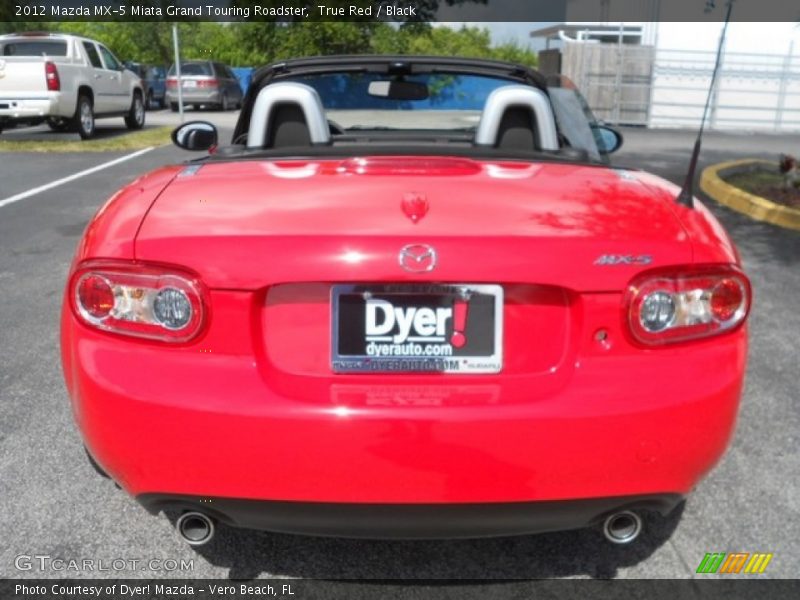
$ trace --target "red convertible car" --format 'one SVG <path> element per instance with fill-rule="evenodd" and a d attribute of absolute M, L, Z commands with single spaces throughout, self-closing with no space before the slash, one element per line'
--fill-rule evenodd
<path fill-rule="evenodd" d="M 678 202 L 678 187 L 647 172 L 609 166 L 607 155 L 622 142 L 618 132 L 596 123 L 576 89 L 522 66 L 492 61 L 449 58 L 359 56 L 293 60 L 265 67 L 254 77 L 230 145 L 218 147 L 213 124 L 187 122 L 172 135 L 181 148 L 204 151 L 201 158 L 147 173 L 114 195 L 94 217 L 81 240 L 68 278 L 61 327 L 63 369 L 75 416 L 92 462 L 152 512 L 175 508 L 179 533 L 192 545 L 208 542 L 218 522 L 240 527 L 322 535 L 411 538 L 504 535 L 599 526 L 613 543 L 630 542 L 641 533 L 643 510 L 668 515 L 721 457 L 733 433 L 745 370 L 750 287 L 730 238 L 700 201 Z"/>

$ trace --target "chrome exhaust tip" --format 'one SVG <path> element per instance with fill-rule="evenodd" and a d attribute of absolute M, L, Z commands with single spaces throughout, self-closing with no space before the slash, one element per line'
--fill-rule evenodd
<path fill-rule="evenodd" d="M 184 512 L 178 519 L 176 523 L 176 528 L 181 538 L 190 545 L 195 546 L 203 545 L 207 543 L 214 537 L 215 531 L 214 521 L 209 517 L 199 512 Z"/>
<path fill-rule="evenodd" d="M 603 532 L 606 539 L 611 542 L 617 544 L 627 544 L 632 542 L 639 536 L 643 529 L 643 522 L 640 516 L 634 512 L 626 510 L 612 514 L 606 518 L 603 524 Z"/>

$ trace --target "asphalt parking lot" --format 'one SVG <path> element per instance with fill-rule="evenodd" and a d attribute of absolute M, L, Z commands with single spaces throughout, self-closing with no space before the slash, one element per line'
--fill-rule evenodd
<path fill-rule="evenodd" d="M 709 201 L 710 207 L 734 237 L 754 286 L 755 304 L 750 323 L 751 344 L 746 386 L 735 440 L 721 464 L 702 482 L 678 515 L 665 522 L 651 522 L 647 537 L 629 547 L 611 547 L 595 530 L 486 540 L 409 542 L 360 541 L 280 535 L 223 528 L 211 544 L 196 551 L 179 540 L 166 516 L 150 516 L 111 482 L 98 477 L 85 459 L 61 378 L 58 344 L 58 323 L 63 284 L 76 243 L 90 217 L 115 190 L 151 168 L 185 158 L 188 154 L 171 147 L 162 147 L 5 205 L 3 200 L 126 155 L 122 153 L 28 154 L 0 153 L 0 499 L 0 577 L 218 577 L 247 578 L 265 576 L 360 579 L 425 578 L 513 579 L 563 577 L 690 578 L 706 552 L 772 552 L 774 556 L 765 577 L 795 577 L 800 551 L 800 455 L 797 450 L 800 415 L 798 395 L 800 316 L 800 234 L 750 220 Z M 625 146 L 614 159 L 617 164 L 645 168 L 680 183 L 694 138 L 690 132 L 627 130 Z M 127 570 L 105 572 L 21 571 L 14 567 L 16 556 L 37 554 L 70 559 L 193 559 L 193 570 L 184 572 Z M 798 136 L 709 134 L 702 154 L 702 164 L 753 156 L 775 158 L 779 152 L 800 152 Z M 188 116 L 216 121 L 229 136 L 236 114 L 203 113 Z M 176 115 L 163 111 L 148 114 L 149 124 L 174 123 Z"/>

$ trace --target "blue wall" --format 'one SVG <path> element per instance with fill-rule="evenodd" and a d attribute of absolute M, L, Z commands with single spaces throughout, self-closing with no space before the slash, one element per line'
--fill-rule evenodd
<path fill-rule="evenodd" d="M 231 67 L 231 69 L 234 73 L 239 81 L 239 83 L 243 93 L 246 93 L 247 90 L 251 81 L 252 75 L 255 69 L 251 67 Z"/>

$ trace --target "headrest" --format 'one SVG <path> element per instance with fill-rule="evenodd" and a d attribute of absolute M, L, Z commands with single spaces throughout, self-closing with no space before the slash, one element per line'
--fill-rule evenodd
<path fill-rule="evenodd" d="M 319 95 L 311 86 L 293 82 L 280 82 L 267 85 L 258 93 L 251 115 L 247 139 L 247 148 L 263 148 L 278 143 L 283 146 L 289 145 L 286 140 L 297 139 L 299 144 L 326 145 L 330 143 L 330 130 Z"/>
<path fill-rule="evenodd" d="M 554 115 L 548 98 L 545 93 L 534 87 L 522 85 L 508 85 L 495 89 L 487 98 L 475 136 L 475 145 L 482 146 L 497 147 L 506 139 L 522 140 L 532 137 L 533 148 L 557 151 L 559 147 Z M 517 129 L 525 123 L 526 119 L 530 121 L 529 135 L 516 135 L 520 131 L 513 131 L 509 128 Z"/>

